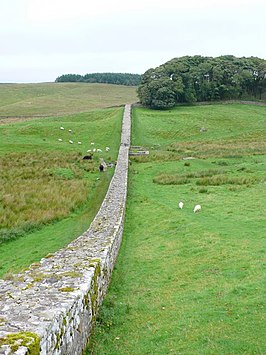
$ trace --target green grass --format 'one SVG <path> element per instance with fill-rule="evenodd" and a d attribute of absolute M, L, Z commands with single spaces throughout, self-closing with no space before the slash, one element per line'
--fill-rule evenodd
<path fill-rule="evenodd" d="M 234 150 L 234 155 L 259 154 L 265 151 L 266 147 L 265 136 L 265 106 L 257 106 L 249 105 L 234 104 L 230 105 L 219 105 L 203 106 L 181 107 L 168 111 L 161 111 L 158 115 L 147 109 L 140 109 L 141 114 L 134 116 L 133 138 L 137 141 L 133 144 L 140 145 L 150 146 L 152 151 L 156 151 L 157 157 L 161 154 L 167 154 L 167 159 L 172 158 L 177 159 L 191 155 L 202 158 L 211 156 L 218 157 L 231 157 Z M 206 132 L 201 132 L 202 127 L 206 129 Z"/>
<path fill-rule="evenodd" d="M 265 330 L 265 178 L 265 152 L 264 141 L 255 139 L 265 133 L 266 108 L 236 105 L 216 105 L 200 107 L 182 107 L 166 112 L 137 109 L 133 111 L 133 144 L 147 146 L 150 150 L 150 157 L 131 157 L 129 189 L 124 237 L 110 288 L 100 312 L 87 354 L 262 354 L 266 353 Z M 230 154 L 214 150 L 206 151 L 205 141 L 217 142 L 226 141 L 231 140 Z M 154 179 L 162 174 L 186 178 L 181 184 L 158 184 Z M 197 149 L 187 152 L 169 151 L 169 147 L 188 141 L 197 143 Z M 194 204 L 201 204 L 202 210 L 197 214 L 193 213 Z M 207 179 L 215 179 L 222 176 L 221 184 L 213 184 Z M 197 158 L 186 162 L 182 158 L 193 154 Z M 203 123 L 208 129 L 206 133 L 198 132 Z M 184 209 L 178 209 L 178 203 L 184 200 Z M 247 147 L 253 140 L 254 144 L 251 152 Z M 249 143 L 240 140 L 247 134 Z M 203 178 L 207 183 L 203 186 L 198 184 Z M 239 144 L 244 153 L 239 155 Z"/>
<path fill-rule="evenodd" d="M 42 83 L 40 84 L 0 84 L 0 95 L 1 99 L 0 104 L 0 118 L 6 116 L 14 117 L 18 116 L 61 115 L 84 112 L 94 109 L 107 108 L 107 107 L 123 105 L 126 103 L 132 103 L 137 101 L 136 91 L 136 87 L 131 87 L 119 85 L 74 83 Z"/>
<path fill-rule="evenodd" d="M 109 174 L 105 174 L 95 183 L 87 202 L 83 207 L 69 214 L 67 217 L 53 223 L 41 226 L 39 230 L 38 229 L 33 232 L 27 234 L 22 237 L 9 242 L 0 244 L 0 276 L 7 279 L 12 277 L 12 275 L 28 267 L 30 264 L 39 262 L 41 258 L 55 252 L 65 246 L 88 229 L 91 222 L 98 211 L 99 208 L 107 190 L 111 177 Z"/>
<path fill-rule="evenodd" d="M 114 169 L 110 168 L 107 173 L 101 174 L 98 169 L 99 159 L 103 158 L 107 162 L 116 160 L 120 139 L 123 108 L 111 108 L 113 109 L 92 110 L 86 113 L 0 125 L 1 144 L 0 150 L 0 275 L 17 271 L 33 262 L 37 261 L 48 253 L 64 246 L 88 228 L 91 221 L 100 206 Z M 87 150 L 102 148 L 102 152 L 93 152 L 93 160 L 82 160 L 83 156 L 87 154 Z M 110 148 L 109 152 L 104 151 L 106 146 Z M 32 252 L 32 248 L 36 248 L 36 252 Z M 75 144 L 69 143 L 70 138 Z M 61 130 L 62 125 L 66 130 Z M 59 137 L 63 142 L 58 141 Z"/>

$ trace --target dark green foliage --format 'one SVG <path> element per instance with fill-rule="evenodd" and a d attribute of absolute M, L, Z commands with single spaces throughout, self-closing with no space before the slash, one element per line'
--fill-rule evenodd
<path fill-rule="evenodd" d="M 138 88 L 138 95 L 141 103 L 148 107 L 158 109 L 167 109 L 172 107 L 179 103 L 192 103 L 196 101 L 207 101 L 237 99 L 265 99 L 266 93 L 266 60 L 255 57 L 245 57 L 239 58 L 232 56 L 223 56 L 215 58 L 211 57 L 193 56 L 194 57 L 187 56 L 179 58 L 175 58 L 156 68 L 147 70 L 142 76 L 140 85 Z"/>
<path fill-rule="evenodd" d="M 75 82 L 96 83 L 104 83 L 120 85 L 132 86 L 136 86 L 140 84 L 141 77 L 142 76 L 138 74 L 124 73 L 91 73 L 89 74 L 85 74 L 84 76 L 77 74 L 65 74 L 58 77 L 55 81 L 58 82 Z"/>

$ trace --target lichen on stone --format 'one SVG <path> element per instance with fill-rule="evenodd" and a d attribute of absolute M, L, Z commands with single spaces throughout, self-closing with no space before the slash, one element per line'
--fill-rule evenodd
<path fill-rule="evenodd" d="M 24 346 L 28 349 L 27 354 L 32 355 L 36 355 L 40 354 L 40 340 L 38 335 L 34 333 L 28 332 L 18 332 L 20 333 L 15 333 L 9 334 L 4 337 L 0 338 L 0 347 L 4 345 L 8 345 L 13 353 L 17 351 L 20 347 Z"/>
<path fill-rule="evenodd" d="M 71 292 L 75 291 L 75 288 L 71 287 L 63 287 L 58 290 L 61 292 Z"/>

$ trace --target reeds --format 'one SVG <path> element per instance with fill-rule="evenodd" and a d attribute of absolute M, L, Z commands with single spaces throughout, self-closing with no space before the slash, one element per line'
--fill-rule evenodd
<path fill-rule="evenodd" d="M 37 152 L 33 153 L 14 153 L 5 155 L 0 158 L 0 239 L 0 243 L 17 238 L 43 225 L 63 218 L 86 202 L 92 183 L 87 177 L 89 173 L 96 169 L 96 163 L 89 161 L 83 161 L 81 156 L 77 153 L 47 152 Z"/>
<path fill-rule="evenodd" d="M 224 170 L 207 169 L 207 170 L 191 172 L 187 174 L 179 174 L 163 173 L 156 176 L 153 180 L 153 182 L 158 184 L 165 185 L 181 185 L 185 184 L 194 183 L 199 186 L 213 186 L 228 185 L 226 184 L 233 185 L 246 185 L 248 186 L 254 184 L 259 181 L 259 177 L 234 176 L 229 176 L 233 173 L 229 172 L 226 173 Z"/>

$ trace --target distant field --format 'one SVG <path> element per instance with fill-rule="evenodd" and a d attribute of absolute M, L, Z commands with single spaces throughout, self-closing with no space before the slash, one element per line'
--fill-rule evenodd
<path fill-rule="evenodd" d="M 104 84 L 70 83 L 42 83 L 40 84 L 0 84 L 0 120 L 7 116 L 11 117 L 47 115 L 50 116 L 84 112 L 94 109 L 123 105 L 126 103 L 132 103 L 137 101 L 136 91 L 136 87 L 132 87 L 116 85 Z"/>
<path fill-rule="evenodd" d="M 168 111 L 155 111 L 138 108 L 133 110 L 133 144 L 143 146 L 151 151 L 148 157 L 131 157 L 129 188 L 124 238 L 110 289 L 101 309 L 94 335 L 86 354 L 266 354 L 265 329 L 265 258 L 266 212 L 265 208 L 266 138 L 266 107 L 233 104 L 187 107 L 181 107 Z M 202 210 L 197 214 L 193 213 L 194 204 L 201 204 Z M 178 203 L 182 199 L 185 208 L 179 210 Z"/>
<path fill-rule="evenodd" d="M 123 107 L 117 107 L 136 101 L 136 88 L 123 86 L 102 84 L 51 83 L 41 84 L 0 84 L 0 276 L 8 277 L 11 273 L 16 272 L 45 256 L 48 252 L 53 252 L 64 246 L 87 229 L 98 210 L 115 169 L 111 168 L 105 173 L 99 174 L 99 159 L 103 158 L 106 162 L 115 162 L 117 155 L 120 141 Z M 103 151 L 94 153 L 93 160 L 82 160 L 83 156 L 87 154 L 87 150 L 98 149 Z M 108 146 L 110 151 L 104 150 Z"/>

